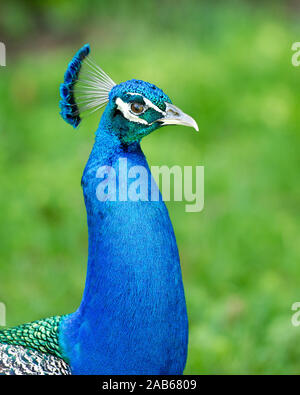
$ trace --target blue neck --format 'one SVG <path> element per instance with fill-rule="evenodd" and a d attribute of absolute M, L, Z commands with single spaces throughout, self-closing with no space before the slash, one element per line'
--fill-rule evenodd
<path fill-rule="evenodd" d="M 89 237 L 89 250 L 87 276 L 83 298 L 79 309 L 65 318 L 61 326 L 60 337 L 61 346 L 74 374 L 181 374 L 185 366 L 187 347 L 187 318 L 180 266 L 176 242 L 173 230 L 165 204 L 161 201 L 118 201 L 99 202 L 96 191 L 100 181 L 96 176 L 98 168 L 105 165 L 115 167 L 117 176 L 117 186 L 119 181 L 118 166 L 119 158 L 126 158 L 128 167 L 139 165 L 144 167 L 150 183 L 151 174 L 146 160 L 138 143 L 124 147 L 111 131 L 109 122 L 104 112 L 96 136 L 96 140 L 82 178 L 82 183 L 87 214 Z"/>

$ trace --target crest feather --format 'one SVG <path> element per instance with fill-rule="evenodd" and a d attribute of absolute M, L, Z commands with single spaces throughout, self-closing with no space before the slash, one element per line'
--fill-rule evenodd
<path fill-rule="evenodd" d="M 64 120 L 75 128 L 78 126 L 82 118 L 82 113 L 91 113 L 100 109 L 108 102 L 111 89 L 116 85 L 112 79 L 93 61 L 89 58 L 90 48 L 89 44 L 86 44 L 77 52 L 69 64 L 64 77 L 64 83 L 61 84 L 60 89 L 60 94 L 61 98 L 60 105 L 61 110 L 60 114 Z"/>

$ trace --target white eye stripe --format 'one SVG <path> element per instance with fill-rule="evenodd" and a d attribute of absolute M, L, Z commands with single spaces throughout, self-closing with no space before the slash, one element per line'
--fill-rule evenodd
<path fill-rule="evenodd" d="M 149 123 L 145 120 L 136 115 L 132 114 L 132 113 L 130 110 L 130 103 L 128 103 L 124 102 L 121 98 L 117 98 L 116 101 L 117 107 L 122 113 L 124 117 L 130 121 L 142 124 L 149 125 Z"/>
<path fill-rule="evenodd" d="M 143 96 L 142 94 L 130 92 L 127 92 L 127 94 L 136 96 L 137 95 L 142 97 L 146 105 L 151 108 L 165 116 L 167 114 L 159 108 L 148 99 Z"/>

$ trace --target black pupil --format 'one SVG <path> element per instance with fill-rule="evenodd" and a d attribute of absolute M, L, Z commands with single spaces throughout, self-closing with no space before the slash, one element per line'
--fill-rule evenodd
<path fill-rule="evenodd" d="M 135 113 L 139 114 L 143 112 L 144 108 L 144 106 L 142 104 L 138 103 L 134 102 L 136 103 L 132 103 L 131 106 L 131 110 Z"/>

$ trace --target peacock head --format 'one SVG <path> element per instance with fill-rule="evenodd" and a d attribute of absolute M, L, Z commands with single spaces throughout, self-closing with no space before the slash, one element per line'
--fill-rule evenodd
<path fill-rule="evenodd" d="M 106 105 L 106 109 L 102 118 L 103 126 L 107 128 L 119 138 L 122 143 L 128 144 L 140 141 L 144 136 L 165 125 L 182 125 L 194 127 L 198 132 L 198 127 L 196 121 L 173 104 L 168 96 L 160 89 L 154 85 L 140 80 L 133 79 L 116 85 L 111 78 L 89 58 L 90 48 L 88 44 L 78 51 L 68 66 L 63 83 L 60 90 L 61 96 L 60 106 L 62 118 L 76 129 L 80 123 L 83 113 L 90 113 L 96 111 Z"/>

